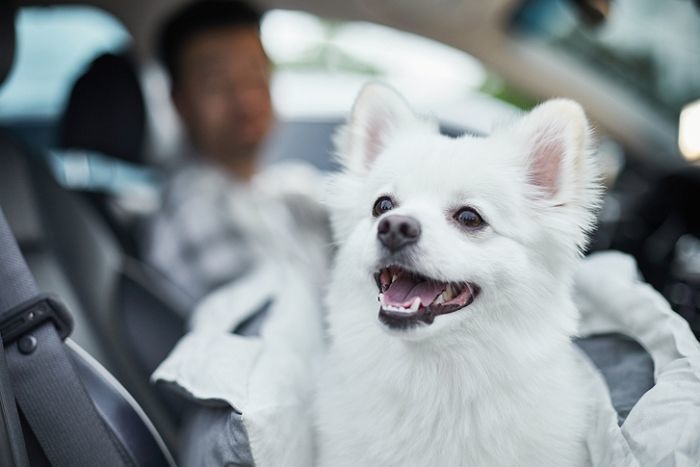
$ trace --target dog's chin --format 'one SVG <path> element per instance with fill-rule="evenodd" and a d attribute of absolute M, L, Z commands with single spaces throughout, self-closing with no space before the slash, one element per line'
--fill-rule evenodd
<path fill-rule="evenodd" d="M 461 314 L 469 312 L 469 308 L 479 295 L 481 287 L 470 281 L 447 282 L 427 277 L 417 272 L 401 266 L 392 265 L 379 269 L 375 274 L 375 279 L 378 289 L 379 310 L 378 319 L 383 330 L 392 335 L 412 340 L 428 337 L 443 329 L 456 320 Z"/>

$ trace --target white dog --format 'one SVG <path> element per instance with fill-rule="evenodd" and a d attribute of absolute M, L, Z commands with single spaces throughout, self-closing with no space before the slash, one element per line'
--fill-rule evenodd
<path fill-rule="evenodd" d="M 341 134 L 339 152 L 344 171 L 334 179 L 328 203 L 339 248 L 327 298 L 331 345 L 318 382 L 315 412 L 320 466 L 577 466 L 589 463 L 584 441 L 589 413 L 581 363 L 570 339 L 576 332 L 578 314 L 570 295 L 574 269 L 594 223 L 601 190 L 589 145 L 589 126 L 580 105 L 564 99 L 546 102 L 507 128 L 486 137 L 441 137 L 436 124 L 418 117 L 395 91 L 378 84 L 366 85 L 355 104 L 350 121 Z"/>

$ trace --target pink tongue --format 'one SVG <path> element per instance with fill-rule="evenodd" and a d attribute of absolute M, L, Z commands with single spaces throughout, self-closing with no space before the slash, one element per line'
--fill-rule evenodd
<path fill-rule="evenodd" d="M 421 302 L 424 306 L 430 304 L 437 296 L 441 294 L 445 287 L 445 284 L 428 281 L 415 282 L 409 276 L 401 276 L 396 279 L 384 293 L 384 303 L 395 306 L 403 306 L 408 308 L 416 297 L 420 297 Z"/>

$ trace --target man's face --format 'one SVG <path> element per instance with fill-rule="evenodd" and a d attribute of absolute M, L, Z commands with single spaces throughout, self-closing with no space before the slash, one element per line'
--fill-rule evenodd
<path fill-rule="evenodd" d="M 257 28 L 250 26 L 241 26 L 213 30 L 199 34 L 191 39 L 182 49 L 180 60 L 180 79 L 173 91 L 174 102 L 198 150 L 210 157 L 219 158 L 235 157 L 239 155 L 250 155 L 263 139 L 272 122 L 272 110 L 269 87 L 269 64 L 260 42 Z"/>

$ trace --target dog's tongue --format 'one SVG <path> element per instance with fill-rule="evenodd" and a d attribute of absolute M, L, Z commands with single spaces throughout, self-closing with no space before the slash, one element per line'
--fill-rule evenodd
<path fill-rule="evenodd" d="M 411 305 L 415 297 L 419 297 L 423 305 L 425 306 L 431 303 L 442 293 L 446 286 L 445 284 L 439 283 L 432 281 L 416 281 L 407 275 L 401 275 L 394 281 L 384 293 L 384 303 L 397 307 L 402 306 L 407 307 Z"/>

